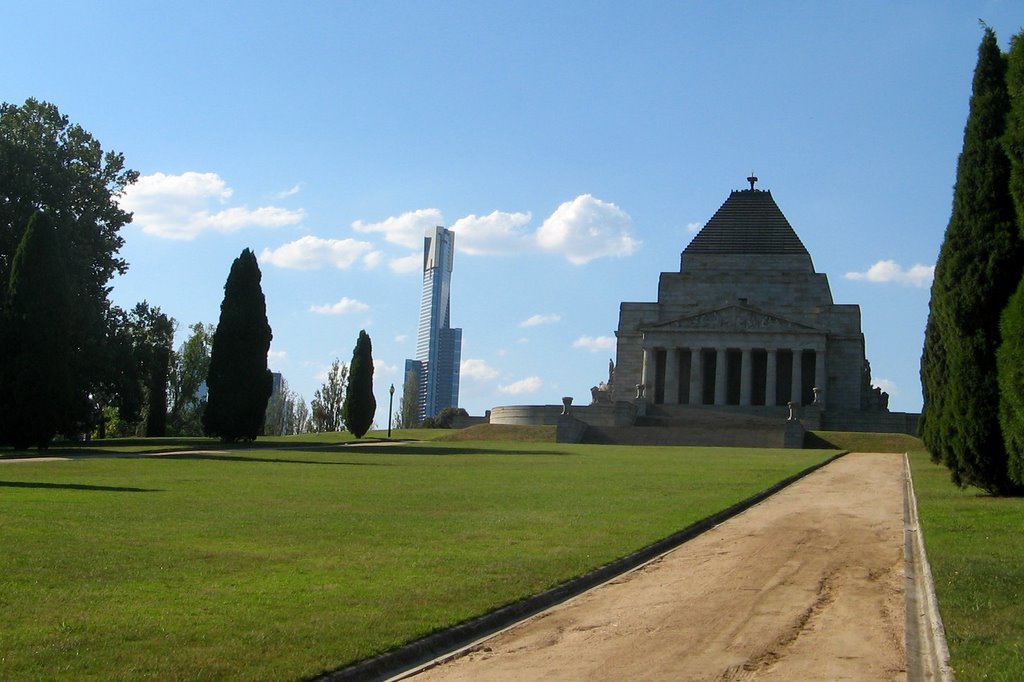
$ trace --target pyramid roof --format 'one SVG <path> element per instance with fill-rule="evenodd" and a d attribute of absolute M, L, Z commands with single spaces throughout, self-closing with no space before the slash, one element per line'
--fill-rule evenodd
<path fill-rule="evenodd" d="M 751 189 L 733 191 L 725 202 L 683 251 L 683 255 L 692 254 L 795 254 L 809 256 L 805 247 L 773 199 L 770 191 Z"/>

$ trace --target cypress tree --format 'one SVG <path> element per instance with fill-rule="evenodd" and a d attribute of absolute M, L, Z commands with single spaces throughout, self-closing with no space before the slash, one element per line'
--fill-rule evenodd
<path fill-rule="evenodd" d="M 1019 279 L 1023 251 L 1008 190 L 1010 165 L 1001 143 L 1009 105 L 1006 81 L 1006 60 L 991 29 L 986 28 L 979 50 L 962 152 L 958 161 L 952 213 L 936 265 L 921 371 L 924 400 L 922 436 L 934 459 L 946 464 L 956 485 L 974 485 L 994 494 L 1008 494 L 1017 488 L 1007 476 L 1007 459 L 998 419 L 999 405 L 996 363 L 1000 315 Z"/>
<path fill-rule="evenodd" d="M 33 445 L 44 448 L 67 420 L 67 415 L 75 402 L 75 389 L 70 370 L 73 352 L 71 328 L 72 300 L 57 232 L 49 215 L 38 211 L 30 219 L 12 261 L 0 332 L 3 341 L 0 353 L 0 410 L 3 426 L 3 439 L 19 450 Z"/>
<path fill-rule="evenodd" d="M 205 434 L 219 436 L 223 441 L 255 440 L 263 426 L 266 408 L 272 391 L 272 376 L 267 366 L 267 357 L 273 333 L 267 320 L 265 299 L 261 287 L 261 275 L 255 255 L 246 248 L 233 263 L 226 283 L 219 321 L 212 342 L 209 372 L 207 379 L 208 399 L 202 420 Z"/>
<path fill-rule="evenodd" d="M 346 428 L 357 438 L 361 438 L 369 429 L 372 424 L 376 406 L 372 383 L 373 375 L 372 342 L 364 330 L 360 330 L 349 369 L 348 382 L 343 408 L 343 418 Z"/>
<path fill-rule="evenodd" d="M 1002 341 L 997 356 L 1000 403 L 999 419 L 1008 459 L 1008 475 L 1017 484 L 1024 485 L 1024 277 L 1022 277 L 1002 316 L 1001 327 Z M 1007 72 L 1007 83 L 1011 104 L 1004 139 L 1004 148 L 1011 164 L 1010 193 L 1015 205 L 1019 233 L 1024 240 L 1024 31 L 1012 37 Z"/>

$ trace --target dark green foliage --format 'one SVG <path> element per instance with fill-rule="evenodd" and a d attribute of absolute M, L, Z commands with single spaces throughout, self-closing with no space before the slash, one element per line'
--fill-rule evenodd
<path fill-rule="evenodd" d="M 260 285 L 261 275 L 256 258 L 251 250 L 245 249 L 232 265 L 227 281 L 218 325 L 213 337 L 207 386 L 209 391 L 207 405 L 202 418 L 205 434 L 218 436 L 226 442 L 255 440 L 263 427 L 266 408 L 272 391 L 272 376 L 267 366 L 267 357 L 272 337 L 271 329 L 267 319 L 265 299 Z"/>
<path fill-rule="evenodd" d="M 2 364 L 0 368 L 0 415 L 3 440 L 20 450 L 32 445 L 44 448 L 56 433 L 66 426 L 68 413 L 75 400 L 70 374 L 72 349 L 70 317 L 72 296 L 65 273 L 59 238 L 49 215 L 36 212 L 29 221 L 18 248 L 12 260 L 0 327 Z"/>
<path fill-rule="evenodd" d="M 468 413 L 464 408 L 446 407 L 434 417 L 429 417 L 423 421 L 421 428 L 429 428 L 449 429 L 453 428 L 456 417 L 469 417 Z"/>
<path fill-rule="evenodd" d="M 168 418 L 170 435 L 202 435 L 201 415 L 205 403 L 199 399 L 199 391 L 209 372 L 212 339 L 215 332 L 214 326 L 195 323 L 190 328 L 192 333 L 174 354 L 169 385 L 170 412 Z"/>
<path fill-rule="evenodd" d="M 1000 398 L 999 418 L 1008 459 L 1008 474 L 1015 483 L 1024 486 L 1024 277 L 1003 313 L 1001 325 L 1002 342 L 997 355 Z M 1024 238 L 1024 33 L 1020 33 L 1012 38 L 1007 75 L 1007 82 L 1011 103 L 1003 144 L 1011 164 L 1010 193 L 1016 207 L 1019 233 Z"/>
<path fill-rule="evenodd" d="M 144 301 L 136 305 L 128 317 L 128 330 L 133 342 L 133 354 L 143 386 L 146 416 L 144 436 L 155 437 L 166 435 L 167 420 L 168 384 L 175 322 L 156 307 L 151 307 Z"/>
<path fill-rule="evenodd" d="M 124 242 L 118 232 L 132 217 L 118 206 L 116 197 L 139 176 L 136 171 L 125 169 L 123 155 L 102 150 L 99 142 L 78 125 L 73 125 L 51 104 L 28 98 L 24 105 L 0 104 L 0 289 L 5 289 L 10 278 L 13 259 L 31 215 L 38 209 L 44 209 L 59 236 L 72 303 L 68 317 L 74 349 L 69 372 L 75 398 L 65 408 L 66 431 L 77 430 L 95 418 L 97 410 L 88 397 L 110 396 L 119 383 L 116 358 L 111 354 L 118 349 L 111 339 L 114 322 L 108 300 L 108 283 L 114 274 L 126 272 L 127 264 L 116 255 Z"/>
<path fill-rule="evenodd" d="M 953 481 L 959 485 L 974 485 L 996 495 L 1017 491 L 1007 474 L 1007 460 L 998 419 L 999 395 L 997 388 L 996 351 L 1000 340 L 999 315 L 1019 282 L 1024 249 L 1016 228 L 1014 207 L 1008 192 L 1010 165 L 1001 143 L 1009 104 L 1005 75 L 1006 61 L 991 30 L 986 29 L 979 51 L 962 153 L 959 157 L 952 213 L 936 265 L 921 370 L 924 405 L 922 438 L 934 457 L 950 469 Z"/>
<path fill-rule="evenodd" d="M 372 424 L 376 406 L 372 383 L 374 369 L 372 355 L 372 342 L 364 330 L 360 330 L 349 370 L 348 382 L 343 409 L 343 417 L 346 428 L 357 438 L 361 438 L 369 429 Z"/>

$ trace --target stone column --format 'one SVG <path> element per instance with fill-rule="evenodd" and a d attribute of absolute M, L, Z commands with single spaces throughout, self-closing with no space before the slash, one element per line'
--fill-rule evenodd
<path fill-rule="evenodd" d="M 767 354 L 766 363 L 765 406 L 776 406 L 777 372 L 777 350 L 772 348 L 766 349 Z"/>
<path fill-rule="evenodd" d="M 666 351 L 665 375 L 664 392 L 664 403 L 670 405 L 679 404 L 679 348 L 669 347 Z"/>
<path fill-rule="evenodd" d="M 743 348 L 741 351 L 741 373 L 740 406 L 750 406 L 752 403 L 752 348 Z"/>
<path fill-rule="evenodd" d="M 702 405 L 702 365 L 701 361 L 702 349 L 698 347 L 696 348 L 691 348 L 691 363 L 689 393 L 689 405 Z"/>
<path fill-rule="evenodd" d="M 654 350 L 645 346 L 642 350 L 643 354 L 641 378 L 641 384 L 645 386 L 645 394 L 653 382 L 656 367 L 655 362 Z"/>
<path fill-rule="evenodd" d="M 828 399 L 826 391 L 827 378 L 825 366 L 825 350 L 816 350 L 814 386 L 820 389 L 819 393 L 820 407 L 824 410 Z"/>
<path fill-rule="evenodd" d="M 792 349 L 792 370 L 791 401 L 798 406 L 802 405 L 802 349 Z"/>
<path fill-rule="evenodd" d="M 727 401 L 727 349 L 723 347 L 716 348 L 716 365 L 715 380 L 714 405 L 725 405 Z"/>

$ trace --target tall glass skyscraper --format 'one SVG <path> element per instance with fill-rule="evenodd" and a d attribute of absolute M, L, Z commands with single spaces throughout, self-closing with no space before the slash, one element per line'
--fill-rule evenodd
<path fill-rule="evenodd" d="M 423 284 L 415 360 L 406 360 L 406 381 L 415 380 L 417 388 L 417 413 L 419 421 L 436 415 L 445 408 L 458 406 L 462 329 L 450 327 L 450 285 L 453 262 L 455 233 L 440 226 L 427 229 L 424 241 Z"/>

